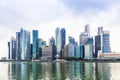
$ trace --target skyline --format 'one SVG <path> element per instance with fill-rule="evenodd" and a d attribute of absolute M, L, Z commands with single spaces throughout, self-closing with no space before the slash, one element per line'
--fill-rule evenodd
<path fill-rule="evenodd" d="M 79 41 L 79 34 L 84 31 L 84 26 L 87 24 L 91 25 L 90 26 L 91 35 L 95 36 L 97 33 L 97 27 L 102 26 L 103 26 L 105 30 L 109 30 L 110 31 L 111 47 L 112 51 L 120 52 L 119 48 L 120 46 L 120 38 L 116 36 L 120 33 L 119 31 L 120 31 L 119 25 L 120 26 L 119 20 L 120 14 L 119 16 L 120 9 L 120 5 L 119 7 L 120 1 L 118 0 L 116 0 L 116 2 L 113 0 L 106 0 L 108 1 L 101 0 L 97 1 L 93 0 L 89 1 L 89 0 L 82 1 L 72 0 L 60 0 L 62 1 L 55 0 L 51 0 L 51 2 L 50 2 L 47 0 L 34 0 L 28 1 L 30 0 L 23 1 L 25 0 L 11 2 L 13 1 L 9 0 L 2 0 L 0 4 L 0 35 L 0 45 L 1 43 L 0 50 L 0 57 L 3 56 L 7 56 L 8 54 L 7 43 L 13 35 L 14 38 L 15 36 L 15 32 L 19 31 L 19 30 L 21 27 L 31 32 L 32 32 L 33 29 L 35 29 L 39 30 L 39 37 L 43 39 L 48 42 L 49 40 L 52 36 L 55 37 L 55 31 L 56 27 L 65 28 L 66 30 L 66 41 L 68 44 L 68 36 L 70 36 L 74 37 L 76 41 Z"/>

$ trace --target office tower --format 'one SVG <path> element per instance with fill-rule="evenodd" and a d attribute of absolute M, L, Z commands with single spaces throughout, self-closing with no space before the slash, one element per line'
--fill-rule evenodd
<path fill-rule="evenodd" d="M 29 32 L 25 30 L 21 29 L 19 33 L 18 31 L 16 34 L 16 45 L 17 51 L 16 49 L 17 56 L 17 60 L 29 60 L 30 58 L 30 32 Z"/>
<path fill-rule="evenodd" d="M 33 49 L 33 44 L 30 44 L 30 60 L 32 60 L 32 57 L 33 53 L 32 55 Z"/>
<path fill-rule="evenodd" d="M 75 44 L 75 39 L 73 37 L 69 36 L 69 44 Z"/>
<path fill-rule="evenodd" d="M 11 60 L 16 58 L 16 41 L 14 37 L 12 37 L 10 41 L 10 58 Z"/>
<path fill-rule="evenodd" d="M 103 32 L 103 27 L 98 27 L 98 35 L 101 35 Z"/>
<path fill-rule="evenodd" d="M 65 43 L 66 45 L 66 31 L 63 27 L 60 32 L 61 34 L 61 47 L 63 50 Z"/>
<path fill-rule="evenodd" d="M 21 60 L 21 55 L 20 42 L 20 32 L 16 32 L 16 60 Z"/>
<path fill-rule="evenodd" d="M 41 59 L 46 61 L 47 60 L 53 60 L 53 47 L 51 46 L 43 46 L 42 49 L 42 58 Z"/>
<path fill-rule="evenodd" d="M 64 58 L 68 57 L 68 45 L 64 45 L 63 53 L 62 54 L 63 59 Z"/>
<path fill-rule="evenodd" d="M 61 46 L 61 39 L 60 28 L 57 27 L 56 30 L 56 43 L 57 55 L 60 56 Z"/>
<path fill-rule="evenodd" d="M 68 45 L 68 57 L 75 57 L 75 45 L 70 43 Z"/>
<path fill-rule="evenodd" d="M 37 50 L 37 46 L 38 34 L 38 30 L 33 30 L 32 34 L 33 38 L 33 51 L 32 49 L 33 53 L 32 52 L 33 56 L 32 54 L 34 60 L 35 59 L 36 59 Z"/>
<path fill-rule="evenodd" d="M 10 42 L 8 42 L 8 59 L 10 59 Z"/>
<path fill-rule="evenodd" d="M 54 37 L 53 37 L 49 39 L 49 45 L 52 45 L 50 46 L 55 45 L 55 41 Z"/>
<path fill-rule="evenodd" d="M 89 34 L 88 35 L 89 38 L 90 36 L 90 28 L 89 24 L 86 24 L 85 27 L 85 33 Z"/>
<path fill-rule="evenodd" d="M 101 35 L 97 35 L 96 37 L 95 35 L 95 51 L 94 58 L 97 58 L 98 57 L 98 53 L 101 49 Z"/>
<path fill-rule="evenodd" d="M 87 43 L 88 33 L 84 32 L 83 31 L 80 35 L 79 39 L 80 45 L 86 45 Z"/>
<path fill-rule="evenodd" d="M 93 46 L 89 44 L 85 45 L 84 44 L 84 48 L 85 54 L 84 59 L 89 59 L 93 58 Z"/>
<path fill-rule="evenodd" d="M 110 43 L 110 32 L 108 31 L 103 31 L 103 45 L 102 49 L 103 51 L 101 52 L 106 53 L 110 53 L 111 52 Z"/>
<path fill-rule="evenodd" d="M 93 45 L 93 37 L 89 37 L 87 40 L 87 44 L 89 44 Z"/>
<path fill-rule="evenodd" d="M 75 49 L 76 52 L 75 55 L 77 58 L 80 58 L 80 46 L 76 46 Z"/>

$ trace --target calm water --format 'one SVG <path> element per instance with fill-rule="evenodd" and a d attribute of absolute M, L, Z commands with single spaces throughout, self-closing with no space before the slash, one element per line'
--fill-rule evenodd
<path fill-rule="evenodd" d="M 50 62 L 52 63 L 40 62 L 42 63 L 38 62 L 0 62 L 0 80 L 120 80 L 120 63 L 88 63 L 74 62 L 62 63 L 56 62 L 57 63 Z"/>

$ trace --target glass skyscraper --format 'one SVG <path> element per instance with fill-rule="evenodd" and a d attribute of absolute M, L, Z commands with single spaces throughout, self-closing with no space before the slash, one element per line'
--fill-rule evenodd
<path fill-rule="evenodd" d="M 98 56 L 98 51 L 101 50 L 101 35 L 97 35 L 96 37 L 95 35 L 95 51 L 94 58 L 97 58 Z"/>
<path fill-rule="evenodd" d="M 33 41 L 33 48 L 32 46 L 33 50 L 32 49 L 33 53 L 32 51 L 33 56 L 33 59 L 36 59 L 37 50 L 37 46 L 38 34 L 38 30 L 33 30 L 32 34 L 33 38 L 32 37 Z"/>
<path fill-rule="evenodd" d="M 79 39 L 80 45 L 86 45 L 87 43 L 88 33 L 84 32 L 83 31 L 80 35 Z"/>
<path fill-rule="evenodd" d="M 53 37 L 49 39 L 49 45 L 53 46 L 54 44 L 55 46 L 55 41 L 54 37 Z"/>
<path fill-rule="evenodd" d="M 10 41 L 10 59 L 16 59 L 16 41 L 14 37 L 12 37 Z"/>
<path fill-rule="evenodd" d="M 29 60 L 30 58 L 30 47 L 31 49 L 30 42 L 30 32 L 29 32 L 25 30 L 21 29 L 19 33 L 18 31 L 16 34 L 16 52 L 17 58 L 16 56 L 17 60 Z"/>
<path fill-rule="evenodd" d="M 61 45 L 61 39 L 60 28 L 57 27 L 56 30 L 56 43 L 57 55 L 59 55 L 60 57 Z"/>
<path fill-rule="evenodd" d="M 89 24 L 86 24 L 85 27 L 85 33 L 87 33 L 90 38 L 90 28 Z"/>
<path fill-rule="evenodd" d="M 102 46 L 103 53 L 110 53 L 111 52 L 110 43 L 110 34 L 109 33 L 111 32 L 107 31 L 103 31 L 103 48 Z"/>
<path fill-rule="evenodd" d="M 8 42 L 8 59 L 10 59 L 10 42 Z"/>
<path fill-rule="evenodd" d="M 69 44 L 75 44 L 75 39 L 73 37 L 69 36 Z"/>
<path fill-rule="evenodd" d="M 63 27 L 60 32 L 61 34 L 61 47 L 63 50 L 65 43 L 66 45 L 66 31 Z"/>

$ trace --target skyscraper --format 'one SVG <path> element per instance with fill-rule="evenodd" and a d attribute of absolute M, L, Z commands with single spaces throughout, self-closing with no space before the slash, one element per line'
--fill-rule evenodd
<path fill-rule="evenodd" d="M 88 35 L 89 38 L 90 36 L 90 28 L 89 24 L 86 24 L 85 27 L 85 33 L 89 34 Z"/>
<path fill-rule="evenodd" d="M 61 34 L 61 47 L 63 50 L 65 43 L 66 45 L 66 31 L 63 27 L 60 32 Z"/>
<path fill-rule="evenodd" d="M 32 49 L 33 53 L 32 52 L 33 55 L 33 59 L 36 59 L 37 50 L 37 46 L 38 34 L 38 30 L 33 30 L 32 34 L 33 38 L 33 51 Z"/>
<path fill-rule="evenodd" d="M 102 50 L 101 49 L 101 35 L 97 35 L 96 37 L 95 35 L 95 51 L 94 58 L 97 58 L 98 56 L 98 51 Z"/>
<path fill-rule="evenodd" d="M 60 57 L 61 45 L 61 39 L 60 28 L 57 27 L 56 30 L 56 43 L 57 55 L 59 55 Z"/>
<path fill-rule="evenodd" d="M 20 60 L 29 60 L 30 58 L 30 47 L 31 49 L 30 44 L 30 32 L 29 32 L 25 30 L 21 29 L 19 33 L 18 31 L 16 34 L 16 46 L 17 50 L 16 51 L 17 55 L 17 59 Z"/>
<path fill-rule="evenodd" d="M 103 27 L 98 27 L 98 35 L 101 35 L 103 32 Z"/>
<path fill-rule="evenodd" d="M 16 57 L 16 41 L 14 37 L 12 37 L 10 41 L 10 59 L 15 59 Z"/>
<path fill-rule="evenodd" d="M 73 37 L 69 36 L 69 44 L 75 44 L 75 39 Z"/>
<path fill-rule="evenodd" d="M 10 42 L 8 42 L 8 59 L 10 59 Z"/>
<path fill-rule="evenodd" d="M 86 45 L 87 43 L 88 33 L 84 32 L 83 31 L 80 35 L 79 39 L 80 45 Z"/>
<path fill-rule="evenodd" d="M 102 49 L 103 51 L 101 52 L 106 53 L 110 53 L 111 52 L 110 43 L 110 32 L 108 31 L 103 31 L 103 45 Z"/>
<path fill-rule="evenodd" d="M 52 45 L 50 46 L 55 45 L 55 41 L 54 37 L 53 37 L 49 39 L 49 45 Z"/>

